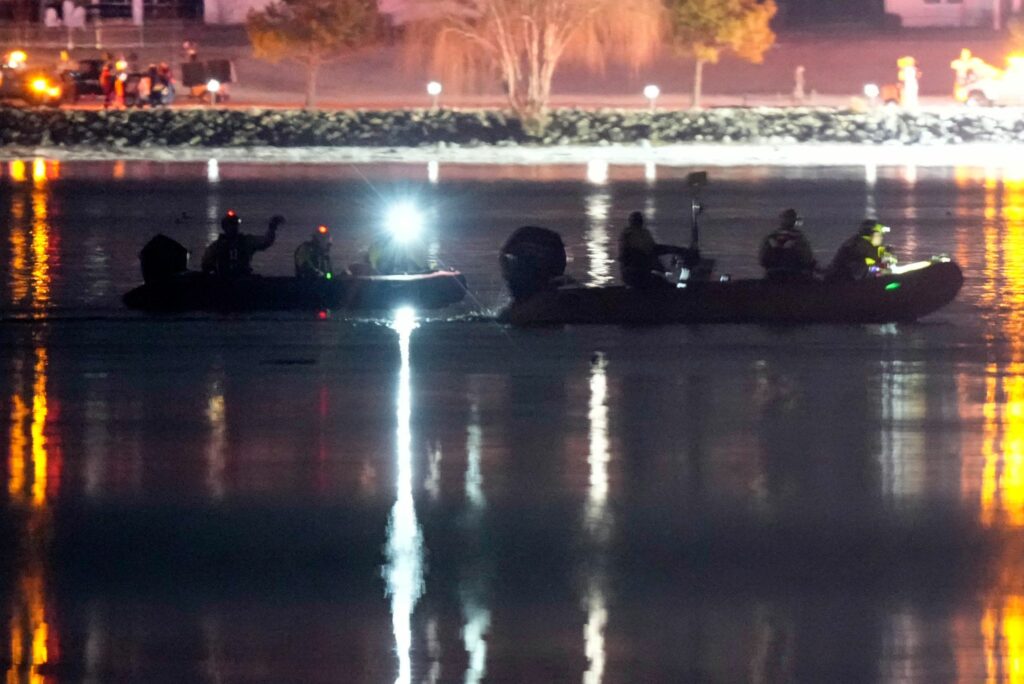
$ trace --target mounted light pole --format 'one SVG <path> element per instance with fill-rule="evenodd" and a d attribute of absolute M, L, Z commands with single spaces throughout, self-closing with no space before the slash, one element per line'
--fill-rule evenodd
<path fill-rule="evenodd" d="M 648 84 L 643 91 L 643 95 L 649 100 L 650 108 L 650 112 L 654 113 L 656 109 L 656 102 L 661 93 L 659 86 L 652 84 Z"/>
<path fill-rule="evenodd" d="M 441 83 L 437 81 L 431 81 L 427 84 L 426 89 L 428 94 L 431 98 L 432 108 L 437 110 L 438 106 L 438 100 L 443 88 Z"/>

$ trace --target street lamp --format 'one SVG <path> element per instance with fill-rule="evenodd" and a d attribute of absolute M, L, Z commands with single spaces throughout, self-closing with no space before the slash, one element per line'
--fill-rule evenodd
<path fill-rule="evenodd" d="M 864 86 L 863 93 L 868 99 L 871 106 L 874 107 L 877 103 L 877 99 L 880 94 L 880 89 L 878 85 L 873 83 L 869 83 Z"/>
<path fill-rule="evenodd" d="M 427 84 L 426 89 L 428 94 L 432 99 L 432 107 L 436 109 L 438 106 L 438 99 L 443 90 L 441 82 L 435 81 L 431 81 Z"/>
<path fill-rule="evenodd" d="M 207 90 L 210 95 L 210 101 L 211 105 L 216 104 L 218 94 L 221 88 L 221 83 L 216 79 L 210 79 L 207 83 Z"/>
<path fill-rule="evenodd" d="M 661 92 L 659 86 L 652 84 L 650 84 L 644 87 L 643 93 L 650 103 L 650 110 L 653 114 L 656 108 L 656 101 Z"/>

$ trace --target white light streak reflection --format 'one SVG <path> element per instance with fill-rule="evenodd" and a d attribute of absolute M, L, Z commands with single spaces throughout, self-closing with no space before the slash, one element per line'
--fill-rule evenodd
<path fill-rule="evenodd" d="M 219 235 L 219 231 L 222 214 L 220 196 L 218 191 L 212 191 L 207 194 L 207 199 L 206 216 L 208 228 L 207 233 L 207 243 L 216 240 Z"/>
<path fill-rule="evenodd" d="M 107 456 L 109 449 L 109 431 L 110 411 L 104 391 L 97 387 L 89 377 L 89 384 L 86 395 L 85 406 L 86 429 L 83 444 L 84 460 L 83 475 L 85 495 L 89 498 L 97 498 L 102 492 Z"/>
<path fill-rule="evenodd" d="M 649 184 L 654 184 L 657 180 L 657 167 L 655 162 L 650 161 L 645 163 L 644 175 L 645 179 Z"/>
<path fill-rule="evenodd" d="M 485 638 L 490 626 L 491 617 L 490 611 L 473 601 L 466 601 L 465 607 L 466 617 L 466 623 L 462 631 L 464 647 L 468 657 L 467 667 L 464 682 L 468 684 L 478 684 L 483 681 L 486 673 L 487 642 Z"/>
<path fill-rule="evenodd" d="M 412 331 L 417 327 L 414 311 L 408 307 L 395 312 L 392 328 L 398 333 L 401 361 L 396 401 L 396 476 L 397 496 L 388 522 L 386 554 L 389 561 L 384 569 L 387 591 L 391 599 L 392 624 L 399 666 L 396 684 L 407 684 L 411 682 L 412 615 L 423 588 L 423 564 L 422 533 L 417 521 L 413 495 L 411 416 L 412 409 L 411 396 L 410 341 Z"/>
<path fill-rule="evenodd" d="M 208 182 L 212 184 L 220 182 L 220 177 L 219 160 L 212 158 L 207 161 L 207 176 Z"/>
<path fill-rule="evenodd" d="M 605 593 L 600 579 L 595 578 L 588 589 L 587 602 L 587 622 L 584 628 L 584 643 L 585 653 L 588 663 L 588 667 L 583 676 L 583 684 L 602 684 L 606 664 L 605 631 L 608 620 L 608 614 Z"/>
<path fill-rule="evenodd" d="M 592 286 L 598 286 L 606 284 L 612 280 L 610 247 L 611 239 L 609 232 L 609 226 L 610 194 L 603 190 L 590 194 L 586 200 L 586 213 L 588 225 L 585 237 L 589 261 L 588 284 Z"/>
<path fill-rule="evenodd" d="M 583 684 L 600 684 L 603 679 L 606 661 L 605 630 L 608 620 L 608 612 L 605 586 L 607 582 L 604 566 L 604 548 L 608 541 L 610 530 L 608 503 L 609 484 L 608 469 L 609 462 L 607 361 L 603 353 L 598 352 L 591 364 L 589 387 L 589 451 L 588 458 L 589 470 L 588 495 L 584 519 L 586 529 L 601 551 L 598 558 L 591 560 L 586 594 L 587 620 L 584 630 L 584 648 L 588 666 L 583 676 Z"/>
<path fill-rule="evenodd" d="M 865 188 L 866 192 L 865 211 L 864 213 L 865 217 L 875 217 L 877 210 L 876 196 L 877 174 L 877 166 L 874 164 L 865 164 Z"/>
<path fill-rule="evenodd" d="M 919 424 L 925 420 L 927 411 L 923 374 L 915 364 L 898 361 L 882 361 L 881 366 L 881 416 L 882 420 L 880 460 L 883 490 L 888 496 L 900 499 L 904 497 L 921 495 L 925 487 L 925 449 L 924 434 L 917 430 L 908 430 L 906 426 Z"/>
<path fill-rule="evenodd" d="M 912 189 L 917 184 L 918 178 L 918 169 L 916 165 L 907 165 L 902 167 L 900 175 L 905 184 Z"/>
<path fill-rule="evenodd" d="M 477 510 L 482 509 L 486 502 L 483 491 L 483 478 L 481 470 L 481 458 L 482 430 L 480 422 L 480 412 L 478 399 L 474 398 L 470 408 L 470 418 L 466 436 L 467 468 L 465 478 L 465 495 L 472 508 Z"/>
<path fill-rule="evenodd" d="M 588 463 L 590 468 L 586 519 L 588 530 L 592 533 L 596 533 L 604 527 L 609 487 L 608 474 L 609 451 L 606 360 L 603 354 L 598 353 L 595 360 L 592 364 L 589 384 L 590 394 L 588 418 L 590 426 Z"/>
<path fill-rule="evenodd" d="M 588 181 L 596 185 L 606 185 L 609 179 L 609 166 L 607 161 L 595 159 L 588 162 L 586 169 L 586 176 Z"/>
<path fill-rule="evenodd" d="M 439 182 L 439 162 L 436 160 L 429 160 L 427 167 L 427 172 L 428 180 L 431 184 L 435 184 Z"/>

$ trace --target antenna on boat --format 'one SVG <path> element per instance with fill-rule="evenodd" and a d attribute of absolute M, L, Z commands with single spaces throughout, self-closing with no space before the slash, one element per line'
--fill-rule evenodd
<path fill-rule="evenodd" d="M 687 183 L 692 192 L 691 207 L 691 238 L 690 249 L 695 251 L 695 253 L 699 253 L 700 234 L 698 217 L 703 211 L 703 206 L 699 198 L 700 190 L 708 183 L 708 176 L 706 171 L 690 172 L 687 177 Z"/>

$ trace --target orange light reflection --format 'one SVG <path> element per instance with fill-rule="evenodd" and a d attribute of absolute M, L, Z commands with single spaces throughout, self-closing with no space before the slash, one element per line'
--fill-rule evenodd
<path fill-rule="evenodd" d="M 50 475 L 51 457 L 46 433 L 50 412 L 48 397 L 48 351 L 44 345 L 36 342 L 31 363 L 19 358 L 14 359 L 9 442 L 9 470 L 8 493 L 12 504 L 26 507 L 30 512 L 26 520 L 26 529 L 22 537 L 24 554 L 21 564 L 20 576 L 10 610 L 10 659 L 6 679 L 9 684 L 28 682 L 42 684 L 45 679 L 39 668 L 48 662 L 55 647 L 55 638 L 48 623 L 44 564 L 48 517 L 47 502 L 52 484 Z M 31 389 L 31 398 L 24 396 Z"/>
<path fill-rule="evenodd" d="M 984 249 L 984 289 L 981 295 L 983 309 L 995 312 L 984 337 L 992 350 L 990 358 L 1010 357 L 1006 361 L 990 362 L 985 366 L 981 473 L 980 478 L 980 519 L 983 525 L 998 528 L 1024 528 L 1024 339 L 1020 338 L 1024 330 L 1024 173 L 1007 170 L 1000 178 L 997 172 L 987 169 L 984 180 L 985 204 L 982 242 Z M 1014 579 L 1019 573 L 1015 554 L 1009 554 L 999 559 L 998 582 L 984 595 L 980 629 L 984 654 L 984 682 L 1024 682 L 1024 598 L 1019 581 Z M 965 459 L 965 487 L 977 481 Z M 995 347 L 1008 344 L 1008 351 Z"/>

